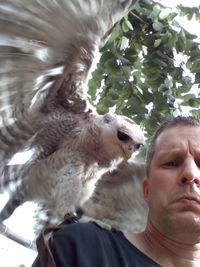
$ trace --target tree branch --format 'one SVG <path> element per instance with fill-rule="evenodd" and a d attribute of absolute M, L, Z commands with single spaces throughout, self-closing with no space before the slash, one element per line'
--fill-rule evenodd
<path fill-rule="evenodd" d="M 25 239 L 12 231 L 6 226 L 2 223 L 0 223 L 0 234 L 1 234 L 15 242 L 29 249 L 36 250 L 36 247 L 34 243 L 30 240 Z"/>
<path fill-rule="evenodd" d="M 144 24 L 150 25 L 148 24 L 150 23 L 148 23 L 142 19 L 142 18 L 137 15 L 132 11 L 129 13 L 136 18 L 141 22 Z"/>

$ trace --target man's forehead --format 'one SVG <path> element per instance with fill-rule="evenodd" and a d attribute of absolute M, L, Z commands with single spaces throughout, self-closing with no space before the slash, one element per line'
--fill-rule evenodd
<path fill-rule="evenodd" d="M 200 126 L 187 126 L 180 125 L 172 127 L 171 127 L 164 130 L 157 138 L 155 145 L 155 151 L 159 150 L 169 150 L 174 153 L 176 153 L 181 149 L 186 148 L 189 146 L 196 148 L 198 151 L 200 148 Z"/>

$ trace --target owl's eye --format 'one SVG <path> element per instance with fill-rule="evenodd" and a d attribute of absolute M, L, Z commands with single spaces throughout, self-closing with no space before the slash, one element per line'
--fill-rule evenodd
<path fill-rule="evenodd" d="M 143 146 L 143 144 L 139 144 L 141 143 L 135 145 L 135 149 L 138 150 Z"/>
<path fill-rule="evenodd" d="M 120 131 L 118 131 L 117 134 L 119 140 L 122 141 L 128 141 L 130 138 L 128 135 Z"/>

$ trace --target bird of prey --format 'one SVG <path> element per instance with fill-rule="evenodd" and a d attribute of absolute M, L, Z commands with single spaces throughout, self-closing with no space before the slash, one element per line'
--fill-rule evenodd
<path fill-rule="evenodd" d="M 0 221 L 7 219 L 17 207 L 26 201 L 33 200 L 43 204 L 49 209 L 53 210 L 58 218 L 63 218 L 66 212 L 72 212 L 83 205 L 92 195 L 96 183 L 106 172 L 114 170 L 123 159 L 128 159 L 144 142 L 144 137 L 140 128 L 130 119 L 124 116 L 113 114 L 98 115 L 94 109 L 89 108 L 87 97 L 87 84 L 91 69 L 96 61 L 96 55 L 104 44 L 117 23 L 132 7 L 135 0 L 11 0 L 1 0 L 0 5 L 0 127 L 0 150 L 1 192 L 8 190 L 11 196 L 0 214 Z M 17 152 L 31 151 L 32 157 L 23 164 L 11 164 L 11 160 Z"/>

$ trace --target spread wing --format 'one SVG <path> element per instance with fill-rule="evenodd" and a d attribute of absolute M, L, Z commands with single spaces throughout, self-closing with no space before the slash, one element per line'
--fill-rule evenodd
<path fill-rule="evenodd" d="M 85 88 L 90 70 L 95 61 L 96 55 L 100 48 L 105 42 L 115 25 L 131 7 L 135 0 L 49 0 L 2 0 L 0 4 L 0 118 L 0 148 L 1 164 L 7 162 L 36 132 L 47 119 L 50 112 L 55 111 L 60 108 L 71 112 L 82 113 L 87 110 L 87 102 Z"/>

